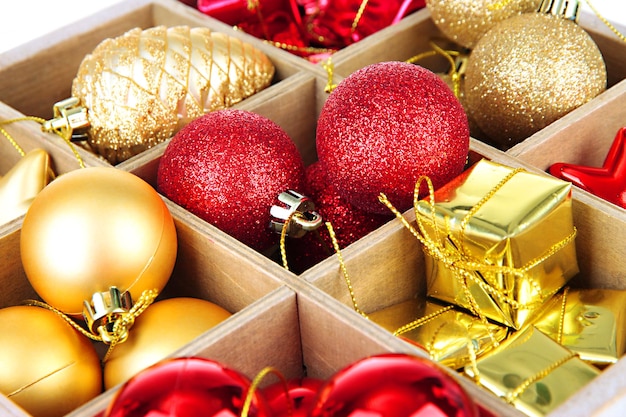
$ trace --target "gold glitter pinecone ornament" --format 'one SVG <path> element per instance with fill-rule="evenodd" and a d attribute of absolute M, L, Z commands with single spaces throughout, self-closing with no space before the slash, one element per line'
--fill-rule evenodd
<path fill-rule="evenodd" d="M 600 51 L 590 36 L 572 19 L 576 16 L 556 15 L 549 13 L 528 13 L 512 17 L 497 24 L 481 38 L 470 54 L 465 75 L 465 92 L 467 106 L 471 116 L 493 144 L 504 150 L 516 144 L 602 93 L 606 88 L 607 81 L 606 66 Z"/>
<path fill-rule="evenodd" d="M 257 48 L 236 38 L 201 27 L 191 28 L 185 26 L 169 27 L 160 26 L 143 30 L 135 28 L 116 38 L 107 39 L 99 44 L 82 62 L 72 85 L 72 94 L 86 108 L 89 123 L 88 140 L 89 147 L 113 164 L 121 162 L 169 138 L 190 121 L 210 111 L 229 107 L 266 87 L 271 83 L 275 70 L 269 58 Z"/>
<path fill-rule="evenodd" d="M 541 0 L 426 0 L 426 5 L 431 14 L 432 20 L 445 36 L 451 40 L 466 48 L 472 48 L 476 43 L 493 25 L 510 17 L 523 13 L 534 12 L 538 9 Z"/>

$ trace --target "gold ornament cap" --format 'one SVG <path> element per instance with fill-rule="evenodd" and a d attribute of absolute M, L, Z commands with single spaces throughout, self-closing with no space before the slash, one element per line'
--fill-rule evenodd
<path fill-rule="evenodd" d="M 577 0 L 542 0 L 538 10 L 539 13 L 544 13 L 553 15 L 577 22 L 579 17 L 580 11 L 580 2 Z"/>
<path fill-rule="evenodd" d="M 84 303 L 83 316 L 87 324 L 90 331 L 94 334 L 99 334 L 104 343 L 119 342 L 124 342 L 128 336 L 127 330 L 120 337 L 114 333 L 114 326 L 116 321 L 129 314 L 133 304 L 132 297 L 128 291 L 122 292 L 117 287 L 110 287 L 108 292 L 97 292 L 93 294 L 91 304 L 85 300 Z"/>
<path fill-rule="evenodd" d="M 270 214 L 274 219 L 270 221 L 270 229 L 277 233 L 282 233 L 284 228 L 286 228 L 285 232 L 287 236 L 292 237 L 299 238 L 303 236 L 309 231 L 315 230 L 321 226 L 322 222 L 322 218 L 315 210 L 315 203 L 307 197 L 292 190 L 289 190 L 279 194 L 278 200 L 286 205 L 287 207 L 275 205 L 270 208 Z"/>

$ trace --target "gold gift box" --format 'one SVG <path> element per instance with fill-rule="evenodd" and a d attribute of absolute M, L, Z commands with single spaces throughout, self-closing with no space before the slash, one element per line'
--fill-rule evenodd
<path fill-rule="evenodd" d="M 550 307 L 539 317 L 533 322 L 534 326 L 564 346 L 578 354 L 581 359 L 598 366 L 605 366 L 616 362 L 626 352 L 626 291 L 606 289 L 570 289 L 566 288 L 550 303 Z"/>
<path fill-rule="evenodd" d="M 465 371 L 470 377 L 529 416 L 541 417 L 546 415 L 599 375 L 601 371 L 579 359 L 574 353 L 563 347 L 534 327 L 530 326 L 514 335 L 488 355 L 477 361 L 475 365 L 466 366 Z"/>
<path fill-rule="evenodd" d="M 308 376 L 326 378 L 352 362 L 374 353 L 403 352 L 426 356 L 422 350 L 394 336 L 380 326 L 354 312 L 336 257 L 332 257 L 297 276 L 170 202 L 166 201 L 174 216 L 180 244 L 177 266 L 164 297 L 189 295 L 213 301 L 236 314 L 171 355 L 196 355 L 221 361 L 252 378 L 267 365 L 274 366 L 288 377 Z M 125 0 L 116 5 L 0 56 L 0 117 L 6 119 L 28 115 L 52 118 L 52 104 L 69 97 L 71 82 L 83 57 L 105 38 L 120 35 L 131 28 L 161 25 L 201 25 L 245 39 L 268 54 L 278 69 L 272 86 L 236 106 L 272 118 L 292 137 L 307 164 L 315 161 L 315 123 L 327 95 L 328 74 L 323 67 L 311 64 L 197 12 L 175 0 Z M 626 45 L 590 15 L 580 21 L 598 44 L 607 62 L 609 89 L 603 94 L 504 153 L 472 139 L 470 160 L 483 158 L 540 173 L 558 161 L 601 166 L 615 134 L 626 118 L 623 102 L 626 97 Z M 424 258 L 417 240 L 394 220 L 342 251 L 359 305 L 364 311 L 376 311 L 414 298 L 426 299 Z M 626 241 L 626 212 L 574 187 L 572 208 L 577 229 L 578 262 L 581 272 L 575 283 L 580 287 L 625 289 L 622 242 Z M 333 55 L 334 84 L 365 65 L 386 60 L 404 60 L 430 49 L 430 39 L 442 36 L 425 9 Z M 605 405 L 617 401 L 626 390 L 626 360 L 621 359 L 551 413 L 549 417 L 604 417 Z M 20 265 L 19 240 L 22 217 L 0 226 L 0 258 L 1 306 L 18 305 L 23 299 L 36 297 Z M 59 136 L 41 133 L 38 124 L 26 122 L 5 126 L 27 151 L 40 146 L 49 152 L 58 175 L 78 168 L 75 157 Z M 525 414 L 473 382 L 450 371 L 487 415 L 521 417 Z M 115 167 L 138 175 L 153 185 L 165 143 Z M 67 417 L 100 417 L 118 386 L 71 412 Z M 8 142 L 0 140 L 0 176 L 20 159 Z M 29 417 L 25 412 L 4 396 L 0 396 L 0 416 Z M 104 165 L 100 159 L 78 149 L 87 166 Z M 441 59 L 421 61 L 422 65 L 442 72 Z M 405 215 L 414 220 L 412 210 Z"/>
<path fill-rule="evenodd" d="M 445 305 L 428 300 L 419 299 L 412 299 L 369 314 L 369 319 L 396 335 L 415 344 L 426 351 L 431 359 L 453 369 L 461 369 L 475 357 L 481 357 L 504 340 L 508 332 L 508 328 L 489 322 L 483 322 L 473 315 L 455 308 L 451 305 Z"/>
<path fill-rule="evenodd" d="M 482 159 L 457 178 L 434 193 L 434 205 L 429 198 L 419 201 L 416 207 L 419 224 L 423 224 L 427 236 L 438 248 L 436 253 L 426 247 L 427 294 L 442 301 L 468 309 L 478 316 L 485 317 L 513 328 L 518 329 L 542 308 L 547 300 L 578 272 L 571 205 L 571 184 L 551 177 L 520 170 Z"/>

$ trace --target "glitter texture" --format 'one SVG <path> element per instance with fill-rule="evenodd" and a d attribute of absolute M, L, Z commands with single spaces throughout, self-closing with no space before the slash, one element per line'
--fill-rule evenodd
<path fill-rule="evenodd" d="M 177 133 L 168 145 L 160 161 L 157 176 L 157 190 L 176 203 L 254 249 L 263 250 L 278 242 L 280 236 L 269 229 L 271 205 L 278 203 L 277 196 L 288 189 L 301 190 L 304 182 L 304 167 L 302 159 L 295 145 L 286 133 L 272 121 L 252 112 L 228 109 L 209 113 L 191 122 Z"/>
<path fill-rule="evenodd" d="M 323 107 L 318 121 L 316 141 L 319 160 L 326 166 L 329 179 L 342 197 L 351 204 L 367 212 L 385 214 L 389 213 L 387 208 L 377 200 L 379 195 L 383 191 L 398 209 L 405 210 L 412 206 L 415 183 L 421 175 L 429 176 L 437 188 L 462 172 L 469 149 L 469 133 L 467 117 L 459 101 L 445 83 L 434 73 L 420 66 L 401 62 L 383 62 L 370 65 L 353 73 L 342 81 L 329 96 Z"/>
<path fill-rule="evenodd" d="M 343 199 L 338 193 L 336 189 L 329 181 L 325 167 L 318 161 L 306 167 L 305 172 L 304 194 L 315 203 L 316 209 L 325 222 L 330 222 L 336 235 L 338 246 L 342 249 L 376 229 L 395 217 L 391 212 L 384 215 L 368 213 L 353 206 Z M 290 270 L 300 273 L 318 263 L 327 257 L 334 254 L 332 243 L 328 230 L 324 226 L 319 232 L 319 238 L 310 232 L 302 238 L 288 240 L 287 249 Z"/>
<path fill-rule="evenodd" d="M 471 116 L 494 144 L 503 149 L 509 148 L 595 97 L 606 89 L 607 77 L 605 64 L 601 52 L 588 34 L 576 23 L 558 16 L 536 13 L 530 13 L 510 18 L 496 25 L 480 40 L 471 54 L 467 66 L 465 84 L 466 102 Z"/>
<path fill-rule="evenodd" d="M 495 0 L 427 0 L 426 5 L 436 26 L 441 30 L 446 37 L 467 48 L 473 48 L 478 41 L 493 25 L 510 17 L 524 13 L 537 11 L 541 2 L 540 0 L 513 0 L 504 2 Z"/>
<path fill-rule="evenodd" d="M 229 107 L 271 84 L 275 69 L 268 57 L 252 46 L 225 34 L 213 32 L 209 28 L 170 27 L 160 26 L 143 30 L 136 28 L 119 37 L 107 39 L 99 44 L 82 62 L 72 85 L 72 94 L 87 108 L 90 125 L 88 145 L 113 164 L 121 162 L 169 138 L 190 121 L 208 112 Z"/>

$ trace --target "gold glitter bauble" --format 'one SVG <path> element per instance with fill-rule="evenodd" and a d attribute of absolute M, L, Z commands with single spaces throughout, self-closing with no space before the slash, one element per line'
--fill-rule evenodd
<path fill-rule="evenodd" d="M 540 0 L 515 0 L 507 1 L 485 0 L 426 0 L 426 5 L 431 14 L 432 20 L 445 36 L 466 48 L 472 48 L 485 33 L 495 24 L 515 15 L 537 11 L 541 2 Z"/>
<path fill-rule="evenodd" d="M 561 17 L 540 13 L 530 13 L 513 17 L 497 24 L 477 43 L 469 58 L 465 75 L 465 88 L 466 102 L 471 116 L 490 139 L 501 148 L 506 149 L 518 143 L 606 90 L 607 78 L 606 68 L 601 52 L 590 36 L 576 23 Z"/>
<path fill-rule="evenodd" d="M 74 329 L 58 315 L 50 310 L 33 306 L 13 306 L 0 309 L 0 332 L 2 339 L 0 346 L 0 392 L 19 405 L 31 415 L 38 417 L 58 417 L 63 416 L 99 395 L 102 390 L 102 368 L 96 351 L 90 340 Z"/>
<path fill-rule="evenodd" d="M 210 111 L 227 108 L 271 84 L 275 69 L 268 57 L 258 49 L 236 38 L 204 28 L 170 27 L 160 26 L 143 30 L 136 28 L 117 38 L 106 39 L 84 58 L 72 85 L 72 94 L 87 108 L 90 125 L 88 143 L 92 149 L 113 164 L 121 162 L 169 138 L 188 122 Z"/>

